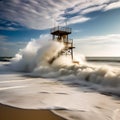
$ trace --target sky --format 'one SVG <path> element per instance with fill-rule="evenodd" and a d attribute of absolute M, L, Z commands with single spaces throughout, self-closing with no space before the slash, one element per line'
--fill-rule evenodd
<path fill-rule="evenodd" d="M 65 26 L 67 22 L 68 27 L 72 28 L 72 33 L 69 38 L 73 39 L 75 48 L 76 47 L 75 51 L 86 56 L 113 56 L 120 57 L 120 0 L 0 0 L 0 56 L 13 56 L 21 49 L 25 47 L 27 43 L 33 39 L 38 39 L 44 36 L 48 35 L 52 40 L 52 36 L 49 35 L 51 28 L 57 26 Z"/>

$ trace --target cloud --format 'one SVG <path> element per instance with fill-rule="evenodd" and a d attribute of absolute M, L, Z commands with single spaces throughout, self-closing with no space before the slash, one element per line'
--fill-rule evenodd
<path fill-rule="evenodd" d="M 0 36 L 0 41 L 3 41 L 7 39 L 7 36 L 1 35 Z"/>
<path fill-rule="evenodd" d="M 69 6 L 70 6 L 71 3 L 67 2 L 68 1 L 64 1 L 58 0 L 59 1 L 51 0 L 46 0 L 42 1 L 38 0 L 34 1 L 29 0 L 25 2 L 26 1 L 18 0 L 10 0 L 6 2 L 5 1 L 1 1 L 0 4 L 0 10 L 1 18 L 9 20 L 18 22 L 19 23 L 23 26 L 33 29 L 46 29 L 52 27 L 53 23 L 53 19 L 58 19 L 63 13 L 64 15 L 64 10 Z"/>
<path fill-rule="evenodd" d="M 107 4 L 103 4 L 103 5 L 93 7 L 87 8 L 81 11 L 81 14 L 89 14 L 87 13 L 98 11 L 103 9 L 106 5 Z"/>
<path fill-rule="evenodd" d="M 28 43 L 24 42 L 15 42 L 7 41 L 6 36 L 5 37 L 5 38 L 1 36 L 0 37 L 0 49 L 1 53 L 0 51 L 0 56 L 13 56 L 17 53 L 16 52 L 20 51 L 18 50 L 22 48 L 24 47 L 26 47 L 24 46 Z"/>
<path fill-rule="evenodd" d="M 72 14 L 79 13 L 83 15 L 93 12 L 101 10 L 99 11 L 107 11 L 113 9 L 120 8 L 120 1 L 119 0 L 113 1 L 115 0 L 87 0 L 89 1 L 85 1 L 79 4 L 75 7 L 73 7 L 73 9 L 67 13 Z"/>
<path fill-rule="evenodd" d="M 110 2 L 110 0 L 87 0 L 85 1 L 80 3 L 75 6 L 74 6 L 72 10 L 67 13 L 72 14 L 79 13 L 82 14 L 87 14 L 87 13 L 99 10 L 102 10 L 103 6 L 104 6 Z"/>
<path fill-rule="evenodd" d="M 15 31 L 19 29 L 12 27 L 6 27 L 0 26 L 0 30 L 8 30 Z"/>
<path fill-rule="evenodd" d="M 8 20 L 0 19 L 0 30 L 6 30 L 15 31 L 23 27 L 23 25 L 22 27 L 19 23 Z"/>
<path fill-rule="evenodd" d="M 81 3 L 79 0 L 74 1 L 72 0 L 65 1 L 61 0 L 49 0 L 39 1 L 41 0 L 31 1 L 29 0 L 25 2 L 22 2 L 22 0 L 10 0 L 6 2 L 2 1 L 0 3 L 0 13 L 2 18 L 7 19 L 13 21 L 17 21 L 19 23 L 23 26 L 25 26 L 29 28 L 36 29 L 45 29 L 49 28 L 53 26 L 53 19 L 60 20 L 62 18 L 62 22 L 64 22 L 65 17 L 63 17 L 62 16 L 67 8 L 74 7 L 76 4 Z M 61 21 L 60 21 L 56 21 L 56 24 L 59 24 L 59 22 L 61 23 Z M 80 21 L 76 21 L 76 23 L 78 22 Z M 71 23 L 73 23 L 72 21 Z"/>
<path fill-rule="evenodd" d="M 76 51 L 80 53 L 84 54 L 88 56 L 120 56 L 120 53 L 117 51 L 120 51 L 120 34 L 108 34 L 110 35 L 100 36 L 94 36 L 81 39 L 76 39 L 74 40 L 74 44 L 76 47 Z"/>
<path fill-rule="evenodd" d="M 73 17 L 68 20 L 68 24 L 72 24 L 85 22 L 89 20 L 90 20 L 90 18 L 81 16 L 77 16 Z"/>
<path fill-rule="evenodd" d="M 109 42 L 109 44 L 113 44 L 110 42 L 116 42 L 114 43 L 119 42 L 120 44 L 120 34 L 107 34 L 109 35 L 101 36 L 94 36 L 88 37 L 81 39 L 75 39 L 75 43 L 90 43 L 88 44 L 95 43 L 99 43 L 103 44 L 104 43 Z"/>
<path fill-rule="evenodd" d="M 22 26 L 24 26 L 31 29 L 36 29 L 40 30 L 47 29 L 53 27 L 54 22 L 56 19 L 56 25 L 58 25 L 60 23 L 64 23 L 66 18 L 65 15 L 65 10 L 67 15 L 69 15 L 70 23 L 71 24 L 75 23 L 86 22 L 87 20 L 91 20 L 93 18 L 87 18 L 86 19 L 85 14 L 95 11 L 102 10 L 108 10 L 120 7 L 120 2 L 117 2 L 109 0 L 69 0 L 11 0 L 7 1 L 5 0 L 1 0 L 0 3 L 0 18 L 14 22 L 16 22 L 20 24 Z M 11 26 L 10 26 L 7 28 L 4 29 L 14 30 L 15 29 Z M 75 20 L 73 18 L 79 18 Z M 76 14 L 76 17 L 73 15 Z M 0 28 L 3 29 L 3 27 Z M 82 20 L 79 20 L 80 19 Z"/>
<path fill-rule="evenodd" d="M 0 56 L 13 56 L 18 52 L 20 51 L 18 50 L 25 48 L 26 45 L 30 43 L 18 41 L 17 42 L 13 42 L 9 40 L 8 42 L 7 37 L 8 36 L 0 36 Z M 31 39 L 31 41 L 36 41 L 35 44 L 36 42 L 36 47 L 40 46 L 42 42 L 45 42 L 47 40 L 51 40 L 51 38 L 50 34 L 41 34 L 38 39 Z"/>
<path fill-rule="evenodd" d="M 112 3 L 105 7 L 104 11 L 112 10 L 113 9 L 120 8 L 120 1 Z"/>

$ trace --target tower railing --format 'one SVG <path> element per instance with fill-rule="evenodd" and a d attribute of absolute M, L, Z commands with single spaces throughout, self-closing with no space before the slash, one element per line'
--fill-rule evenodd
<path fill-rule="evenodd" d="M 49 31 L 52 33 L 54 33 L 56 31 L 62 31 L 70 33 L 72 32 L 72 29 L 68 27 L 64 27 L 58 26 L 53 28 Z"/>

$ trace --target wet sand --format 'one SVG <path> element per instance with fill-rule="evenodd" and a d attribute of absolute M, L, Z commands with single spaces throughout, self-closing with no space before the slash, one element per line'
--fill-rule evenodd
<path fill-rule="evenodd" d="M 66 120 L 56 115 L 49 110 L 35 110 L 23 109 L 11 107 L 6 105 L 0 104 L 0 120 Z"/>

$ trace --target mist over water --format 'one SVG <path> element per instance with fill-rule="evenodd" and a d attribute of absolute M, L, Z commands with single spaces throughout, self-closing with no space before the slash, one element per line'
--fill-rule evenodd
<path fill-rule="evenodd" d="M 79 62 L 79 64 L 74 64 L 70 56 L 62 55 L 63 56 L 58 56 L 59 52 L 64 48 L 64 44 L 55 41 L 49 40 L 31 40 L 24 49 L 20 50 L 20 51 L 12 60 L 10 64 L 10 68 L 13 70 L 22 72 L 26 72 L 28 76 L 35 77 L 58 78 L 56 79 L 63 82 L 66 84 L 74 86 L 74 85 L 79 87 L 82 86 L 86 86 L 90 88 L 95 89 L 102 92 L 111 94 L 120 95 L 120 73 L 119 69 L 114 68 L 110 66 L 96 66 L 92 64 L 88 64 L 86 61 L 84 56 L 74 53 L 74 60 L 80 61 Z M 54 58 L 54 60 L 50 65 L 49 61 Z"/>

